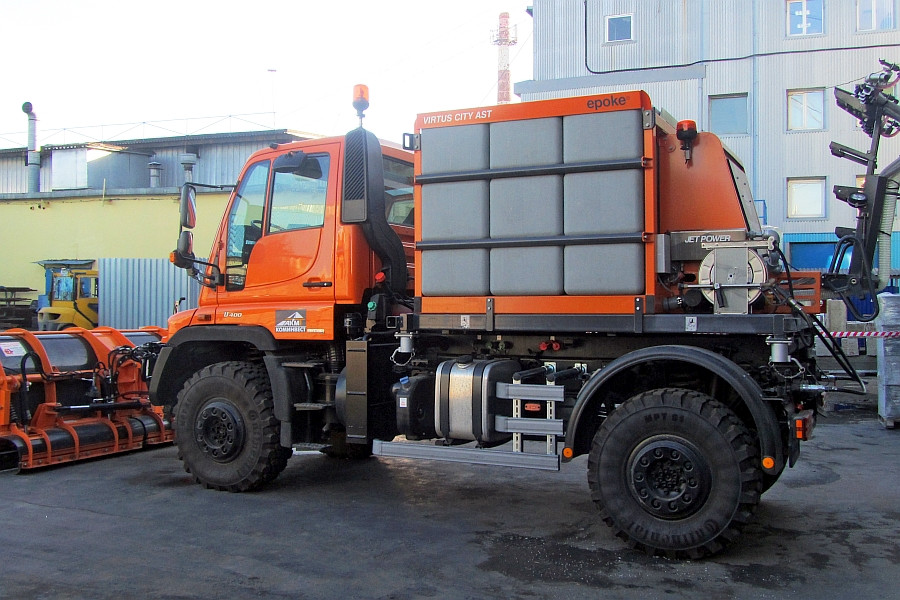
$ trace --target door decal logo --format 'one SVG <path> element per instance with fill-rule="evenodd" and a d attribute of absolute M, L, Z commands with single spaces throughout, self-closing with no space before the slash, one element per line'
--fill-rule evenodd
<path fill-rule="evenodd" d="M 275 328 L 275 332 L 292 333 L 304 333 L 307 331 L 306 322 L 306 310 L 298 310 L 296 311 L 276 311 L 275 319 L 276 323 Z"/>

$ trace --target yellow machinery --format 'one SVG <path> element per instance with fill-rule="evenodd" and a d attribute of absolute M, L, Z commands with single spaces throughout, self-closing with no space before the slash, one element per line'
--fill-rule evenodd
<path fill-rule="evenodd" d="M 52 283 L 50 293 L 50 306 L 42 308 L 38 311 L 38 326 L 40 331 L 57 331 L 71 327 L 80 327 L 86 329 L 92 329 L 98 325 L 98 296 L 99 290 L 97 270 L 83 270 L 62 268 L 59 272 L 52 275 Z"/>

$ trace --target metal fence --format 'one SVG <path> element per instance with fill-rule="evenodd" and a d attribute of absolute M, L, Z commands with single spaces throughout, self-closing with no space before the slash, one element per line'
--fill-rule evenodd
<path fill-rule="evenodd" d="M 182 298 L 180 310 L 196 307 L 199 294 L 199 283 L 189 278 L 184 270 L 176 268 L 166 259 L 126 258 L 102 258 L 98 260 L 99 282 L 99 322 L 101 326 L 108 326 L 120 329 L 128 329 L 151 325 L 165 327 L 177 301 Z"/>

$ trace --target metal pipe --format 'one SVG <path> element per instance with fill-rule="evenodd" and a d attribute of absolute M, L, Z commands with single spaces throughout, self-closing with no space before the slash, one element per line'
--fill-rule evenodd
<path fill-rule="evenodd" d="M 27 193 L 36 193 L 40 191 L 40 153 L 37 149 L 37 142 L 36 127 L 37 117 L 30 102 L 25 102 L 22 106 L 23 112 L 27 114 L 29 122 L 28 127 L 28 145 L 26 158 L 27 172 Z"/>

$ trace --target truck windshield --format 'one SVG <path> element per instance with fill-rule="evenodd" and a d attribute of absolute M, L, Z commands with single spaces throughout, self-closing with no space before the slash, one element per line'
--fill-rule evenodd
<path fill-rule="evenodd" d="M 269 161 L 262 161 L 249 167 L 236 193 L 227 219 L 226 270 L 226 290 L 237 290 L 243 288 L 246 274 L 246 266 L 254 246 L 262 234 L 263 212 L 265 201 L 269 170 Z"/>

